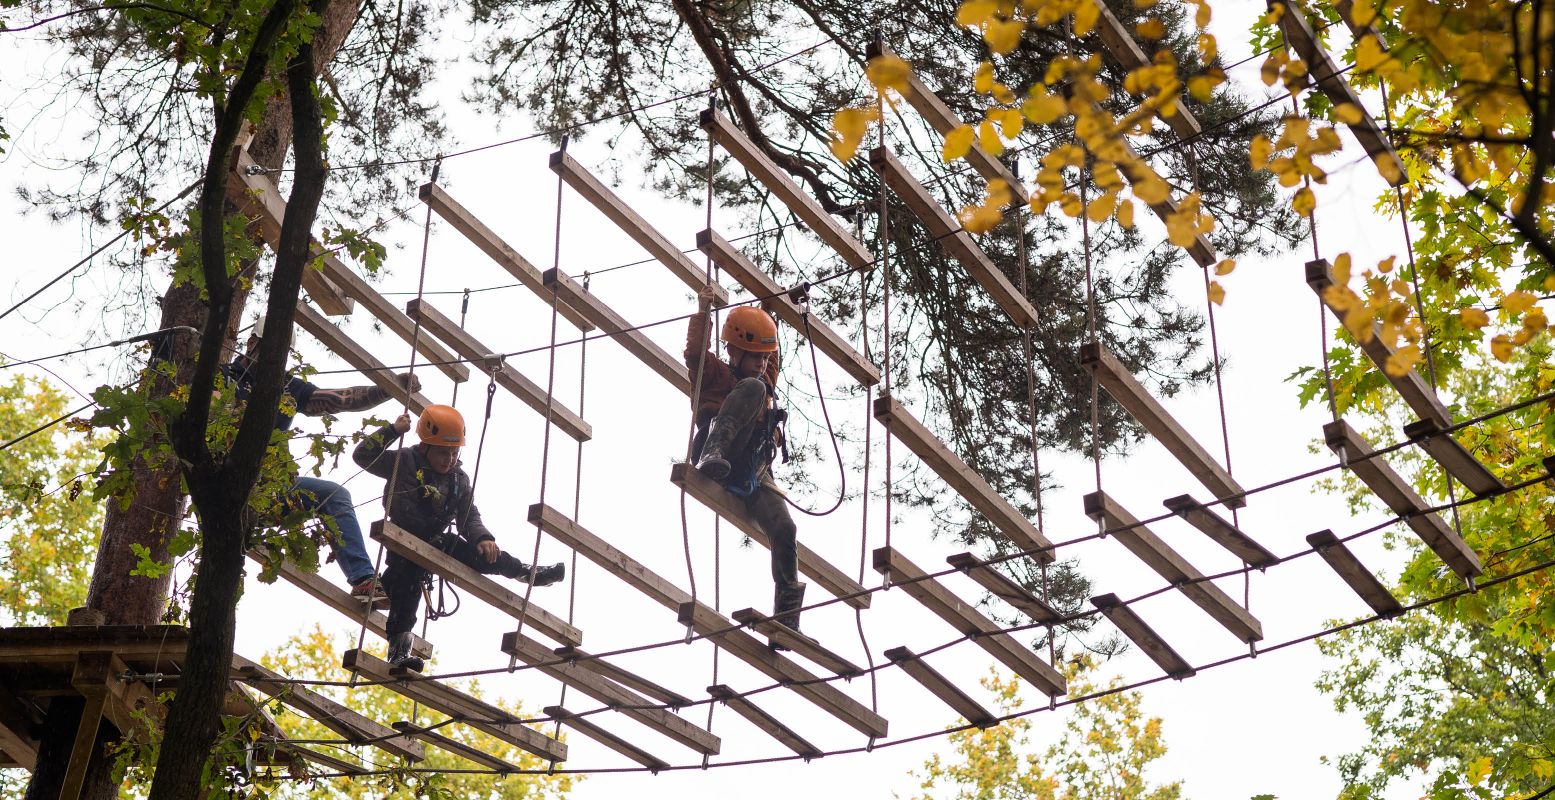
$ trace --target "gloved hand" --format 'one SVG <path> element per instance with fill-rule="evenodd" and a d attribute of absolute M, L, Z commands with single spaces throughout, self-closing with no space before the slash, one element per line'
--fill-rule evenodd
<path fill-rule="evenodd" d="M 401 373 L 395 377 L 402 387 L 406 387 L 408 392 L 420 392 L 421 384 L 419 377 L 411 373 Z"/>

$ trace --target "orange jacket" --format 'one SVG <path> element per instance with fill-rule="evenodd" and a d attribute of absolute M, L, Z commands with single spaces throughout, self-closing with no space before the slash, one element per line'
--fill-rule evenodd
<path fill-rule="evenodd" d="M 710 313 L 698 313 L 690 317 L 688 324 L 687 340 L 684 359 L 692 380 L 696 380 L 699 356 L 701 360 L 701 386 L 698 398 L 698 418 L 709 412 L 716 414 L 739 379 L 729 365 L 717 354 L 710 350 Z M 767 363 L 765 379 L 770 386 L 776 386 L 779 370 L 779 353 L 774 352 Z"/>

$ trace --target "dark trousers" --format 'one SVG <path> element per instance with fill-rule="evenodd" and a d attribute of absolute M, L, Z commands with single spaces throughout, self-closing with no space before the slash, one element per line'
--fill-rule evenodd
<path fill-rule="evenodd" d="M 427 570 L 391 551 L 387 557 L 387 567 L 382 576 L 382 583 L 389 600 L 389 613 L 385 631 L 390 637 L 413 629 L 417 621 L 422 586 L 429 576 Z M 521 561 L 505 552 L 501 552 L 495 563 L 489 563 L 479 555 L 476 545 L 457 535 L 445 534 L 433 542 L 443 551 L 461 563 L 482 574 L 517 577 L 526 569 Z"/>

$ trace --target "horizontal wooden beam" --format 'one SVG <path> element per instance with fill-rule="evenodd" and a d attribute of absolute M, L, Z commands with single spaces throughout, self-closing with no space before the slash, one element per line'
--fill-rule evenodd
<path fill-rule="evenodd" d="M 785 289 L 748 259 L 742 252 L 710 228 L 697 233 L 697 247 L 720 267 L 754 295 L 767 298 L 761 305 L 774 312 L 799 333 L 806 334 L 817 350 L 825 354 L 863 386 L 873 386 L 880 382 L 880 372 L 876 366 L 857 352 L 847 340 L 813 314 L 809 314 L 787 294 Z"/>
<path fill-rule="evenodd" d="M 967 272 L 1010 317 L 1020 327 L 1035 327 L 1038 319 L 1036 310 L 953 216 L 940 205 L 927 190 L 886 147 L 875 147 L 869 154 L 870 164 L 881 177 L 882 181 L 896 193 L 943 248 L 965 268 Z"/>
<path fill-rule="evenodd" d="M 1 763 L 8 759 L 12 762 L 6 766 L 15 766 L 31 770 L 36 767 L 39 742 L 35 732 L 35 725 L 26 708 L 13 693 L 11 687 L 0 687 L 0 752 L 4 753 Z"/>
<path fill-rule="evenodd" d="M 689 373 L 684 364 L 647 337 L 645 333 L 627 321 L 597 297 L 557 270 L 551 269 L 542 274 L 545 286 L 555 290 L 559 298 L 570 304 L 586 316 L 604 333 L 683 393 L 691 395 L 691 381 Z"/>
<path fill-rule="evenodd" d="M 501 773 L 517 772 L 519 767 L 476 748 L 427 728 L 422 728 L 405 720 L 392 722 L 392 729 L 404 734 L 404 738 L 413 738 L 434 746 L 472 762 Z"/>
<path fill-rule="evenodd" d="M 1149 67 L 1154 63 L 1145 53 L 1138 42 L 1105 3 L 1096 3 L 1099 13 L 1096 30 L 1104 47 L 1118 64 L 1127 72 Z M 1187 107 L 1180 93 L 1178 98 L 1170 105 L 1157 111 L 1157 116 L 1170 127 L 1179 139 L 1185 140 L 1198 137 L 1202 132 L 1200 123 Z"/>
<path fill-rule="evenodd" d="M 1349 587 L 1380 616 L 1391 617 L 1402 613 L 1403 609 L 1399 602 L 1377 578 L 1329 529 L 1306 536 L 1306 540 Z"/>
<path fill-rule="evenodd" d="M 292 760 L 280 762 L 289 767 L 289 772 L 294 772 L 298 760 L 310 762 L 331 772 L 353 775 L 364 775 L 368 773 L 368 769 L 359 763 L 303 746 L 294 742 L 280 740 L 273 743 L 277 753 L 284 753 L 292 757 Z"/>
<path fill-rule="evenodd" d="M 768 637 L 774 644 L 782 646 L 841 676 L 850 677 L 863 673 L 862 669 L 812 638 L 779 622 L 776 618 L 767 616 L 751 607 L 734 611 L 732 617 L 737 621 Z"/>
<path fill-rule="evenodd" d="M 991 593 L 1040 623 L 1056 623 L 1063 617 L 1058 611 L 990 564 L 985 563 L 968 551 L 947 557 L 946 562 L 978 583 Z"/>
<path fill-rule="evenodd" d="M 414 414 L 420 415 L 431 402 L 419 392 L 407 393 L 395 374 L 369 352 L 305 303 L 299 300 L 296 307 L 295 317 L 296 323 L 332 352 L 361 373 L 376 386 L 385 392 L 397 403 L 406 404 Z"/>
<path fill-rule="evenodd" d="M 546 390 L 519 372 L 516 367 L 503 361 L 496 368 L 495 379 L 497 384 L 542 416 L 547 416 L 558 429 L 577 441 L 589 441 L 592 437 L 591 425 L 555 398 L 547 395 Z M 497 352 L 483 344 L 425 300 L 418 298 L 410 301 L 406 307 L 407 314 L 422 324 L 423 328 L 446 343 L 465 359 L 481 362 Z"/>
<path fill-rule="evenodd" d="M 691 600 L 691 595 L 590 531 L 549 505 L 533 503 L 528 510 L 528 521 L 538 525 L 545 532 L 661 605 L 677 612 L 681 604 Z"/>
<path fill-rule="evenodd" d="M 604 745 L 608 748 L 647 768 L 653 773 L 669 767 L 669 763 L 659 758 L 595 723 L 592 718 L 578 715 L 561 706 L 548 706 L 543 709 L 545 714 L 575 729 L 584 735 Z"/>
<path fill-rule="evenodd" d="M 540 270 L 466 209 L 437 184 L 428 182 L 419 188 L 418 195 L 430 208 L 529 290 L 549 303 L 551 293 L 543 284 Z M 558 303 L 559 315 L 584 332 L 594 328 L 585 316 L 566 303 Z"/>
<path fill-rule="evenodd" d="M 1475 551 L 1435 512 L 1426 512 L 1427 504 L 1399 474 L 1380 456 L 1372 456 L 1373 450 L 1365 439 L 1342 419 L 1324 425 L 1323 431 L 1326 444 L 1357 477 L 1392 511 L 1402 517 L 1404 522 L 1457 574 L 1467 581 L 1483 573 L 1482 565 Z"/>
<path fill-rule="evenodd" d="M 996 717 L 973 698 L 905 646 L 884 650 L 884 655 L 931 693 L 944 702 L 970 723 L 980 728 L 986 728 L 998 724 Z"/>
<path fill-rule="evenodd" d="M 105 625 L 101 626 L 22 627 L 0 628 L 0 664 L 61 665 L 74 665 L 77 655 L 84 651 L 109 651 L 122 660 L 155 670 L 165 669 L 176 673 L 176 664 L 184 661 L 189 629 L 179 625 Z"/>
<path fill-rule="evenodd" d="M 889 578 L 896 586 L 919 602 L 996 659 L 1051 697 L 1066 694 L 1066 684 L 1062 674 L 1036 656 L 1029 648 L 1017 641 L 975 608 L 974 604 L 963 601 L 893 548 L 885 547 L 873 551 L 874 568 Z"/>
<path fill-rule="evenodd" d="M 550 167 L 569 185 L 648 252 L 693 291 L 700 291 L 708 282 L 705 270 L 695 264 L 630 206 L 565 151 L 560 149 L 550 156 Z M 715 284 L 715 301 L 719 306 L 728 302 L 727 292 Z"/>
<path fill-rule="evenodd" d="M 1086 494 L 1083 501 L 1086 515 L 1103 523 L 1109 534 L 1202 609 L 1240 640 L 1249 643 L 1263 639 L 1261 623 L 1187 561 L 1129 512 L 1103 491 Z"/>
<path fill-rule="evenodd" d="M 1404 426 L 1404 433 L 1412 441 L 1417 443 L 1452 476 L 1476 495 L 1483 497 L 1506 491 L 1506 485 L 1450 434 L 1444 432 L 1443 428 L 1431 419 L 1421 419 Z"/>
<path fill-rule="evenodd" d="M 1184 659 L 1134 611 L 1114 594 L 1106 594 L 1091 598 L 1092 604 L 1149 657 L 1169 676 L 1179 680 L 1191 677 L 1197 671 Z"/>
<path fill-rule="evenodd" d="M 1092 341 L 1080 347 L 1080 363 L 1093 374 L 1104 389 L 1202 484 L 1229 507 L 1240 508 L 1246 505 L 1244 490 L 1218 461 L 1186 431 L 1154 396 L 1149 393 L 1113 353 L 1100 342 Z"/>
<path fill-rule="evenodd" d="M 235 148 L 226 187 L 227 199 L 257 226 L 261 239 L 274 250 L 279 244 L 282 224 L 286 211 L 286 201 L 279 195 L 277 186 L 258 171 L 256 163 L 245 148 Z M 352 313 L 353 307 L 352 299 L 327 276 L 309 265 L 302 271 L 302 286 L 314 303 L 330 315 L 344 315 Z M 315 240 L 310 240 L 310 253 L 327 261 L 339 261 Z"/>
<path fill-rule="evenodd" d="M 767 534 L 751 517 L 743 499 L 735 495 L 688 464 L 678 463 L 672 466 L 670 479 L 672 483 L 728 521 L 763 547 L 772 548 Z M 802 543 L 796 542 L 798 568 L 801 573 L 850 606 L 861 609 L 869 607 L 872 598 L 862 585 Z"/>
<path fill-rule="evenodd" d="M 283 676 L 235 653 L 233 659 L 233 678 L 287 704 L 347 740 L 356 743 L 368 743 L 392 755 L 416 762 L 424 760 L 425 754 L 420 745 L 404 736 L 394 736 L 395 729 L 383 725 L 331 699 L 300 685 L 288 682 Z"/>
<path fill-rule="evenodd" d="M 1050 541 L 1023 515 L 891 395 L 877 397 L 874 403 L 874 416 L 880 423 L 996 528 L 1004 534 L 1014 546 L 1028 552 L 1031 558 L 1043 563 L 1051 563 L 1055 558 Z"/>
<path fill-rule="evenodd" d="M 576 647 L 567 646 L 553 649 L 555 655 L 569 660 L 569 664 L 589 671 L 675 709 L 691 705 L 693 701 L 689 698 L 668 688 L 628 671 L 621 667 Z"/>
<path fill-rule="evenodd" d="M 526 603 L 522 595 L 498 584 L 494 579 L 476 571 L 411 533 L 386 520 L 381 520 L 371 525 L 371 537 L 402 557 L 433 573 L 444 577 L 473 596 L 516 619 L 521 619 L 532 628 L 564 644 L 578 645 L 582 644 L 582 634 L 578 628 L 531 603 Z"/>
<path fill-rule="evenodd" d="M 327 606 L 333 608 L 356 624 L 362 623 L 365 601 L 336 586 L 318 574 L 305 572 L 292 563 L 283 559 L 277 565 L 277 574 L 289 583 Z M 378 611 L 373 611 L 366 618 L 366 628 L 380 638 L 386 638 L 386 616 Z M 411 637 L 411 654 L 424 659 L 431 659 L 433 652 L 433 645 L 412 632 Z M 249 557 L 263 566 L 271 563 L 270 557 L 260 549 L 249 550 Z"/>
<path fill-rule="evenodd" d="M 740 694 L 727 685 L 719 684 L 707 688 L 709 695 L 733 709 L 748 721 L 795 753 L 807 759 L 823 757 L 824 752 L 767 712 L 754 704 L 750 699 Z"/>
<path fill-rule="evenodd" d="M 1163 505 L 1249 565 L 1260 568 L 1266 568 L 1279 562 L 1280 558 L 1269 551 L 1234 525 L 1189 495 L 1184 494 L 1167 499 Z"/>

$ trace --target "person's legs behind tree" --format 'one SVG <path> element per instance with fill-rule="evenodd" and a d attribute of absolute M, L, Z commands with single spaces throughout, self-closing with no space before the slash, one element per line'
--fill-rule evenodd
<path fill-rule="evenodd" d="M 367 554 L 361 529 L 350 493 L 340 484 L 310 476 L 299 476 L 292 486 L 291 496 L 300 506 L 317 514 L 321 521 L 332 520 L 339 535 L 329 537 L 331 547 L 353 595 L 366 598 L 373 591 L 375 571 L 372 562 Z"/>
<path fill-rule="evenodd" d="M 803 605 L 806 584 L 798 580 L 797 551 L 797 529 L 781 491 L 764 481 L 746 500 L 746 507 L 755 523 L 759 525 L 768 538 L 771 554 L 771 572 L 774 584 L 774 605 L 773 616 L 779 623 L 799 632 L 799 610 Z"/>
<path fill-rule="evenodd" d="M 708 426 L 701 445 L 694 454 L 698 470 L 711 479 L 722 482 L 741 458 L 748 456 L 750 437 L 758 430 L 760 414 L 767 404 L 768 390 L 767 384 L 759 378 L 744 378 L 737 382 Z"/>
<path fill-rule="evenodd" d="M 389 613 L 385 628 L 389 645 L 386 659 L 391 666 L 419 672 L 424 668 L 424 660 L 411 654 L 411 632 L 417 620 L 423 582 L 429 577 L 427 572 L 412 562 L 392 552 L 387 557 L 388 564 L 381 581 L 389 598 Z"/>

